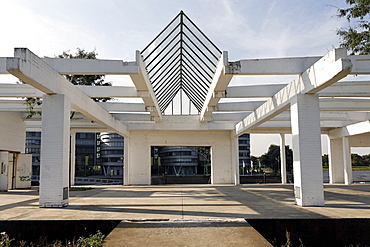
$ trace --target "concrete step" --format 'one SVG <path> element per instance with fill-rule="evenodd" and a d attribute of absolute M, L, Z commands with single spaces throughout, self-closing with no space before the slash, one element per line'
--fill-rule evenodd
<path fill-rule="evenodd" d="M 213 219 L 211 220 L 157 220 L 122 221 L 107 237 L 104 242 L 104 247 L 116 247 L 129 246 L 164 247 L 169 246 L 173 247 L 180 246 L 210 246 L 214 247 L 221 246 L 242 246 L 255 247 L 273 246 L 265 239 L 247 222 L 243 219 L 229 220 L 221 220 Z"/>

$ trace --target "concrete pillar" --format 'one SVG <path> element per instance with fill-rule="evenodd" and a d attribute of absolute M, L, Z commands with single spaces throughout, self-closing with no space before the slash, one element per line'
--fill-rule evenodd
<path fill-rule="evenodd" d="M 280 158 L 281 170 L 281 180 L 282 184 L 286 184 L 287 182 L 287 173 L 286 158 L 285 141 L 285 134 L 281 133 L 280 134 L 280 154 L 281 160 Z"/>
<path fill-rule="evenodd" d="M 344 181 L 346 185 L 349 185 L 353 183 L 352 169 L 351 158 L 351 153 L 349 144 L 348 137 L 342 137 L 343 154 L 344 166 Z"/>
<path fill-rule="evenodd" d="M 335 139 L 329 139 L 329 183 L 332 184 L 341 183 L 343 184 L 345 182 L 344 177 L 344 165 L 343 148 L 342 138 L 337 138 Z"/>
<path fill-rule="evenodd" d="M 42 125 L 41 154 L 40 177 L 40 196 L 39 207 L 63 207 L 68 205 L 69 201 L 69 193 L 68 189 L 69 181 L 69 160 L 70 126 L 70 99 L 64 95 L 58 94 L 53 95 L 43 95 L 42 114 Z"/>
<path fill-rule="evenodd" d="M 147 134 L 150 132 L 144 131 L 130 131 L 130 137 L 125 139 L 125 152 L 127 148 L 128 157 L 125 156 L 125 180 L 126 178 L 125 185 L 151 185 L 151 174 L 150 151 L 150 145 L 148 142 Z"/>
<path fill-rule="evenodd" d="M 130 185 L 129 181 L 129 177 L 128 175 L 130 170 L 129 169 L 129 157 L 130 159 L 129 153 L 130 137 L 124 137 L 124 159 L 123 176 L 123 184 L 126 185 Z"/>
<path fill-rule="evenodd" d="M 319 111 L 319 97 L 315 94 L 299 94 L 291 99 L 291 121 L 293 141 L 294 175 L 294 191 L 297 204 L 301 206 L 324 206 L 323 180 L 321 150 L 320 116 Z"/>
<path fill-rule="evenodd" d="M 75 155 L 76 143 L 76 131 L 71 131 L 70 134 L 70 165 L 69 169 L 70 179 L 70 186 L 73 186 L 75 183 L 75 167 L 76 159 Z"/>
<path fill-rule="evenodd" d="M 234 183 L 235 185 L 239 185 L 240 183 L 240 178 L 239 159 L 239 141 L 238 137 L 234 137 L 234 133 L 232 131 L 231 135 L 232 147 L 232 167 L 234 168 L 233 172 L 234 176 Z"/>

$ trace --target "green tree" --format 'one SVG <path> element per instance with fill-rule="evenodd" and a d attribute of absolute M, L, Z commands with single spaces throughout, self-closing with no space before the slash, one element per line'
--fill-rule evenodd
<path fill-rule="evenodd" d="M 65 75 L 65 78 L 75 85 L 82 85 L 103 86 L 111 86 L 111 82 L 104 82 L 105 75 Z M 77 52 L 74 54 L 69 53 L 69 51 L 65 51 L 60 55 L 56 56 L 59 58 L 68 59 L 97 59 L 98 52 L 96 54 L 95 50 L 90 52 L 83 50 L 85 49 L 77 48 Z M 34 110 L 34 107 L 42 104 L 42 99 L 35 97 L 27 97 L 24 104 L 26 105 L 28 114 L 27 118 L 32 118 L 34 115 L 39 114 L 41 115 L 41 113 Z M 106 102 L 112 98 L 91 98 L 97 102 Z M 24 82 L 19 82 L 22 83 Z"/>
<path fill-rule="evenodd" d="M 322 157 L 322 166 L 324 167 L 328 167 L 329 165 L 329 161 L 328 154 L 324 154 Z"/>
<path fill-rule="evenodd" d="M 105 75 L 65 75 L 66 79 L 70 81 L 72 84 L 77 85 L 81 85 L 102 86 L 109 86 L 113 85 L 109 82 L 104 82 Z M 77 52 L 74 54 L 69 53 L 69 51 L 64 51 L 61 55 L 57 56 L 60 58 L 69 59 L 97 59 L 98 52 L 96 54 L 95 50 L 90 52 L 83 50 L 85 49 L 77 48 Z M 99 102 L 105 102 L 109 100 L 111 98 L 92 98 L 94 101 Z"/>
<path fill-rule="evenodd" d="M 338 17 L 342 18 L 346 18 L 348 21 L 349 27 L 337 30 L 337 34 L 341 37 L 341 47 L 343 47 L 350 51 L 352 55 L 365 55 L 370 54 L 370 24 L 369 20 L 370 6 L 370 0 L 346 0 L 346 2 L 349 6 L 348 8 L 338 9 Z"/>
<path fill-rule="evenodd" d="M 280 146 L 272 144 L 269 148 L 267 153 L 264 154 L 260 156 L 259 160 L 260 160 L 262 166 L 266 168 L 266 167 L 271 168 L 274 173 L 279 173 L 280 169 L 281 160 L 280 155 Z M 285 146 L 286 159 L 287 171 L 291 172 L 293 168 L 293 151 L 289 148 L 289 144 Z"/>

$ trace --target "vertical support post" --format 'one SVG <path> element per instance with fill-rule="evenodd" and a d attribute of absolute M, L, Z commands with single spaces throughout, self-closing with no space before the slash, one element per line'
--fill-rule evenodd
<path fill-rule="evenodd" d="M 319 102 L 319 97 L 315 94 L 299 94 L 291 99 L 291 120 L 293 140 L 294 172 L 294 191 L 297 204 L 301 206 L 324 206 L 323 180 L 321 150 L 321 136 L 320 125 Z"/>
<path fill-rule="evenodd" d="M 345 183 L 344 174 L 344 168 L 343 143 L 341 138 L 337 138 L 335 139 L 329 139 L 329 183 L 332 184 L 340 183 L 344 184 Z"/>
<path fill-rule="evenodd" d="M 280 154 L 281 160 L 280 158 L 281 170 L 281 180 L 282 184 L 286 184 L 287 182 L 287 175 L 286 162 L 286 158 L 285 141 L 285 134 L 281 133 L 280 134 Z"/>
<path fill-rule="evenodd" d="M 75 164 L 76 159 L 75 155 L 76 139 L 76 131 L 71 131 L 70 136 L 70 172 L 70 183 L 69 181 L 70 186 L 74 186 L 75 184 Z"/>
<path fill-rule="evenodd" d="M 231 154 L 232 160 L 232 166 L 234 170 L 233 172 L 234 176 L 234 183 L 235 185 L 239 185 L 240 183 L 239 158 L 239 138 L 234 136 L 234 135 L 233 131 L 231 134 L 232 148 L 232 156 Z"/>
<path fill-rule="evenodd" d="M 128 137 L 124 137 L 124 159 L 123 176 L 123 184 L 127 186 L 128 185 L 130 185 L 129 178 L 129 171 L 130 173 L 129 164 L 129 152 L 130 138 Z"/>
<path fill-rule="evenodd" d="M 349 144 L 348 137 L 342 137 L 343 154 L 344 166 L 344 181 L 346 185 L 349 185 L 353 183 L 352 169 L 351 158 L 351 153 Z"/>
<path fill-rule="evenodd" d="M 52 95 L 43 95 L 42 113 L 43 111 L 42 122 L 41 161 L 40 174 L 40 192 L 39 207 L 64 207 L 68 205 L 69 201 L 69 192 L 68 188 L 69 182 L 69 159 L 70 127 L 70 99 L 64 95 L 60 94 L 56 94 Z"/>

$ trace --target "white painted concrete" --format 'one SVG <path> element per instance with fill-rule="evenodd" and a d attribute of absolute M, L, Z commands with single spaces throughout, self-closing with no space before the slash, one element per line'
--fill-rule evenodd
<path fill-rule="evenodd" d="M 40 198 L 39 203 L 40 207 L 63 207 L 68 205 L 69 201 L 68 197 L 69 179 L 70 125 L 70 101 L 67 96 L 60 94 L 53 95 L 43 95 L 43 117 L 42 126 L 41 149 L 40 176 Z"/>
<path fill-rule="evenodd" d="M 344 164 L 344 181 L 346 185 L 349 185 L 353 183 L 352 169 L 351 158 L 351 154 L 348 137 L 343 137 L 341 138 L 342 140 L 343 156 Z"/>
<path fill-rule="evenodd" d="M 23 120 L 21 112 L 0 112 L 0 151 L 10 151 L 24 153 L 25 151 L 26 126 L 25 122 Z"/>
<path fill-rule="evenodd" d="M 319 118 L 319 100 L 318 95 L 299 94 L 292 98 L 291 105 L 292 136 L 293 138 L 293 155 L 294 161 L 293 165 L 294 173 L 294 184 L 296 201 L 299 206 L 324 206 L 323 181 L 322 169 L 321 150 L 321 138 Z"/>
<path fill-rule="evenodd" d="M 344 166 L 343 143 L 341 138 L 337 138 L 335 139 L 329 139 L 329 183 L 333 184 L 340 183 L 344 184 Z"/>
<path fill-rule="evenodd" d="M 281 171 L 281 180 L 282 184 L 286 184 L 287 182 L 287 168 L 286 157 L 285 140 L 285 135 L 284 133 L 280 133 L 280 153 L 281 161 L 280 159 Z"/>
<path fill-rule="evenodd" d="M 212 164 L 211 169 L 211 184 L 234 184 L 239 182 L 235 180 L 235 163 L 231 161 L 235 158 L 235 152 L 237 151 L 232 148 L 235 137 L 231 138 L 232 134 L 232 131 L 222 130 L 215 131 L 211 130 L 207 131 L 174 131 L 170 130 L 166 131 L 160 131 L 130 130 L 129 145 L 125 145 L 127 148 L 128 158 L 125 151 L 125 185 L 136 184 L 150 184 L 151 175 L 150 170 L 150 146 L 211 146 L 211 160 Z"/>

